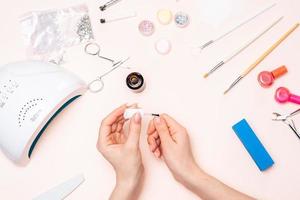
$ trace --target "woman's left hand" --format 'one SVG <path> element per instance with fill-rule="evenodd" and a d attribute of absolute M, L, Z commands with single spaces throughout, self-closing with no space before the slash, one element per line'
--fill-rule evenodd
<path fill-rule="evenodd" d="M 143 172 L 143 167 L 139 145 L 140 136 L 141 128 L 141 115 L 138 113 L 131 118 L 129 122 L 129 129 L 127 135 L 124 129 L 124 125 L 126 121 L 123 116 L 125 111 L 129 106 L 123 105 L 116 109 L 103 120 L 101 124 L 97 146 L 98 149 L 102 154 L 111 164 L 115 170 L 116 174 L 116 186 L 114 191 L 112 194 L 110 199 L 120 199 L 120 195 L 122 199 L 133 199 L 133 196 L 138 186 L 141 181 Z"/>

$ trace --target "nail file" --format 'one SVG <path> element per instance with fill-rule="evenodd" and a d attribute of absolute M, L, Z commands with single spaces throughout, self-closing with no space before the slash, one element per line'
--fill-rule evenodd
<path fill-rule="evenodd" d="M 245 119 L 243 119 L 232 127 L 234 131 L 252 158 L 255 162 L 260 171 L 264 171 L 270 167 L 274 164 L 274 162 L 271 157 L 262 144 L 259 139 L 254 132 Z"/>
<path fill-rule="evenodd" d="M 83 174 L 76 176 L 57 186 L 51 189 L 46 192 L 41 194 L 32 200 L 62 200 L 66 198 L 69 195 L 85 180 Z"/>

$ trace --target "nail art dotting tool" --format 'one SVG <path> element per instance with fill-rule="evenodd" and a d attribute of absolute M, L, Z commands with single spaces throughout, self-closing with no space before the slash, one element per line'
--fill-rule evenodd
<path fill-rule="evenodd" d="M 122 0 L 111 0 L 109 1 L 102 6 L 101 6 L 98 8 L 102 11 L 104 11 L 108 8 L 120 2 Z"/>
<path fill-rule="evenodd" d="M 271 53 L 273 52 L 273 50 L 277 48 L 285 39 L 299 27 L 299 23 L 296 23 L 294 26 L 283 35 L 282 35 L 280 39 L 276 42 L 264 53 L 252 64 L 236 79 L 224 93 L 224 94 L 228 93 L 231 89 L 247 75 L 257 66 Z"/>
<path fill-rule="evenodd" d="M 199 47 L 202 50 L 216 42 L 222 39 L 236 30 L 240 28 L 248 23 L 253 20 L 260 15 L 264 13 L 275 6 L 277 4 L 275 3 L 270 6 L 269 6 L 256 14 L 253 16 L 247 19 L 226 32 L 215 39 L 209 41 Z"/>
<path fill-rule="evenodd" d="M 257 35 L 252 39 L 246 43 L 238 49 L 232 53 L 224 59 L 221 61 L 209 71 L 209 72 L 204 75 L 204 78 L 206 78 L 215 71 L 228 62 L 232 59 L 237 56 L 250 46 L 252 44 L 256 41 L 267 32 L 272 28 L 280 21 L 284 18 L 282 17 L 281 17 L 278 19 L 269 26 L 267 28 Z"/>
<path fill-rule="evenodd" d="M 134 12 L 121 16 L 119 16 L 115 18 L 109 19 L 103 19 L 105 18 L 100 19 L 100 23 L 105 24 L 103 23 L 107 23 L 114 22 L 124 20 L 135 17 L 137 16 L 136 12 Z"/>

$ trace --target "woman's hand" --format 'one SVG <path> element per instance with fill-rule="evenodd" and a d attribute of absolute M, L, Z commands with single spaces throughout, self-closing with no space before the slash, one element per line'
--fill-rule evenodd
<path fill-rule="evenodd" d="M 141 128 L 141 118 L 140 114 L 136 114 L 130 119 L 129 124 L 129 129 L 127 135 L 124 129 L 124 125 L 126 121 L 123 116 L 124 113 L 128 106 L 124 105 L 115 110 L 104 119 L 101 124 L 97 146 L 98 149 L 102 154 L 111 164 L 115 170 L 116 174 L 116 186 L 112 194 L 110 199 L 128 199 L 132 200 L 136 197 L 138 186 L 142 179 L 143 170 L 143 166 L 139 147 L 139 143 Z"/>
<path fill-rule="evenodd" d="M 188 135 L 187 130 L 172 118 L 166 114 L 163 114 L 159 117 L 154 118 L 150 123 L 148 129 L 148 142 L 150 150 L 154 153 L 155 156 L 159 158 L 162 155 L 168 167 L 174 176 L 176 180 L 181 181 L 186 177 L 191 174 L 191 170 L 198 169 L 197 165 L 195 161 L 191 150 L 190 143 Z"/>
<path fill-rule="evenodd" d="M 164 113 L 150 122 L 148 129 L 148 139 L 149 147 L 156 157 L 163 157 L 166 164 L 172 173 L 176 180 L 183 184 L 187 188 L 203 199 L 210 199 L 251 200 L 254 199 L 226 185 L 215 178 L 207 174 L 199 168 L 195 161 L 191 150 L 189 138 L 187 130 L 172 118 Z"/>

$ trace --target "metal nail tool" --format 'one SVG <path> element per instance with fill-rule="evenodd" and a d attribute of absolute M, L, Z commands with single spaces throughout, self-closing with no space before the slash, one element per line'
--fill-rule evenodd
<path fill-rule="evenodd" d="M 285 124 L 289 126 L 299 139 L 300 139 L 300 134 L 297 129 L 293 119 L 291 118 L 294 116 L 300 113 L 300 109 L 297 109 L 297 110 L 289 114 L 283 115 L 280 114 L 275 112 L 273 113 L 274 117 L 272 120 L 275 121 L 281 121 L 285 123 Z"/>
<path fill-rule="evenodd" d="M 108 8 L 120 2 L 122 0 L 110 0 L 103 5 L 98 8 L 102 11 L 104 11 Z"/>
<path fill-rule="evenodd" d="M 126 62 L 130 59 L 129 57 L 125 59 L 126 60 L 116 62 L 116 64 L 112 66 L 114 67 L 112 68 L 103 74 L 99 76 L 94 80 L 89 83 L 88 85 L 89 91 L 93 93 L 97 93 L 101 91 L 104 87 L 104 83 L 103 78 L 108 75 L 112 72 L 118 68 L 119 68 Z"/>

